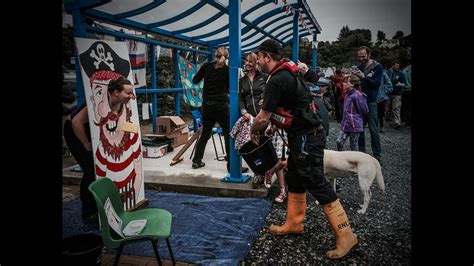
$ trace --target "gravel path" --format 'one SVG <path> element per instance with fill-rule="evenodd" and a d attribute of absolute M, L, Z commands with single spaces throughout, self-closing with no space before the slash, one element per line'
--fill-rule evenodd
<path fill-rule="evenodd" d="M 385 132 L 380 134 L 382 149 L 382 171 L 384 176 L 386 191 L 382 194 L 376 187 L 375 180 L 372 186 L 372 198 L 366 214 L 361 215 L 356 212 L 362 202 L 362 197 L 356 177 L 340 178 L 338 181 L 343 190 L 338 194 L 349 218 L 353 230 L 358 236 L 360 244 L 339 262 L 343 263 L 372 264 L 410 264 L 411 248 L 411 129 L 403 127 L 398 130 L 386 127 Z M 286 200 L 283 204 L 274 203 L 265 224 L 251 250 L 244 260 L 245 264 L 260 263 L 295 263 L 299 264 L 314 263 L 335 263 L 325 258 L 325 252 L 335 244 L 334 236 L 320 206 L 316 204 L 315 200 L 308 192 L 307 207 L 305 222 L 305 233 L 301 236 L 274 236 L 267 231 L 272 223 L 280 225 L 285 221 L 286 213 Z M 338 126 L 335 122 L 331 122 L 329 144 L 330 149 L 336 149 L 335 143 Z M 277 192 L 279 186 L 275 182 L 269 195 L 272 200 Z M 366 128 L 367 151 L 371 154 L 369 133 Z M 350 150 L 347 139 L 345 150 Z"/>

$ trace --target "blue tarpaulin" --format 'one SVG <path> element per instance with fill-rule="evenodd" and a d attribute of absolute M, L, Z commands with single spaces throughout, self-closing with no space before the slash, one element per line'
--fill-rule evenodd
<path fill-rule="evenodd" d="M 179 261 L 208 265 L 237 265 L 239 261 L 244 259 L 256 239 L 268 213 L 271 207 L 271 201 L 252 198 L 235 198 L 211 197 L 187 194 L 148 191 L 145 196 L 149 201 L 149 208 L 160 208 L 168 210 L 173 216 L 172 232 L 170 240 L 175 259 Z M 98 225 L 91 225 L 83 224 L 81 220 L 81 204 L 79 198 L 63 204 L 63 237 L 92 232 L 100 234 Z M 139 256 L 154 257 L 154 253 L 150 241 L 127 244 L 123 250 L 123 254 Z M 171 259 L 164 241 L 158 241 L 160 257 L 166 259 Z"/>

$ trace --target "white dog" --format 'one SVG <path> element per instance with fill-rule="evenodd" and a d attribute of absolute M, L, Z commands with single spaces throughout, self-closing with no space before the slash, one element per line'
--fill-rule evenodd
<path fill-rule="evenodd" d="M 335 188 L 335 178 L 344 177 L 353 174 L 357 174 L 359 182 L 359 186 L 363 195 L 363 204 L 359 206 L 362 208 L 356 212 L 363 214 L 366 212 L 371 198 L 371 193 L 370 188 L 374 180 L 375 179 L 381 192 L 384 192 L 385 186 L 380 164 L 375 158 L 365 153 L 356 151 L 344 151 L 324 150 L 324 172 L 326 177 L 331 180 L 334 188 Z"/>
<path fill-rule="evenodd" d="M 365 153 L 356 151 L 340 151 L 328 150 L 324 149 L 324 174 L 332 183 L 334 189 L 335 191 L 335 182 L 336 178 L 349 176 L 355 174 L 358 176 L 359 186 L 363 195 L 363 204 L 360 205 L 361 209 L 356 212 L 363 214 L 366 212 L 371 198 L 371 193 L 370 188 L 374 180 L 375 179 L 381 192 L 384 192 L 385 186 L 380 164 L 375 158 Z M 275 166 L 266 173 L 271 175 L 279 170 L 288 167 L 286 162 L 279 161 Z"/>

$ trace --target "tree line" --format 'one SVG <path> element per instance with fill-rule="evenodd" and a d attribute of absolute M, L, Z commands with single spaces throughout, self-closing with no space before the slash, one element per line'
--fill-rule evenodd
<path fill-rule="evenodd" d="M 366 29 L 357 29 L 351 30 L 347 25 L 342 28 L 336 41 L 332 42 L 326 41 L 322 41 L 318 42 L 317 53 L 317 65 L 323 68 L 330 67 L 335 67 L 338 69 L 345 68 L 349 68 L 353 65 L 359 65 L 356 51 L 359 46 L 368 46 L 372 51 L 371 58 L 376 60 L 385 67 L 389 67 L 393 61 L 398 61 L 402 67 L 407 66 L 411 61 L 411 34 L 405 36 L 402 31 L 397 31 L 391 39 L 387 39 L 385 33 L 381 31 L 377 31 L 376 41 L 372 43 L 372 35 L 370 30 Z M 311 42 L 304 39 L 300 41 L 300 52 L 299 57 L 301 61 L 310 65 L 312 61 L 312 51 Z M 285 48 L 285 55 L 292 59 L 292 46 Z"/>

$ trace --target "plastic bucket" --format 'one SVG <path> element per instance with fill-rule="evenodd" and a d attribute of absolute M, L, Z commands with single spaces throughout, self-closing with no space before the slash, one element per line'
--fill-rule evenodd
<path fill-rule="evenodd" d="M 255 174 L 264 174 L 268 170 L 272 168 L 277 162 L 277 156 L 270 137 L 262 135 L 259 140 L 259 144 L 258 146 L 251 142 L 251 141 L 242 146 L 240 150 L 240 153 L 245 161 Z"/>
<path fill-rule="evenodd" d="M 63 265 L 101 265 L 101 255 L 103 246 L 103 241 L 101 236 L 94 234 L 90 233 L 88 234 L 84 234 L 76 235 L 64 238 L 63 241 L 62 255 L 63 259 Z"/>

